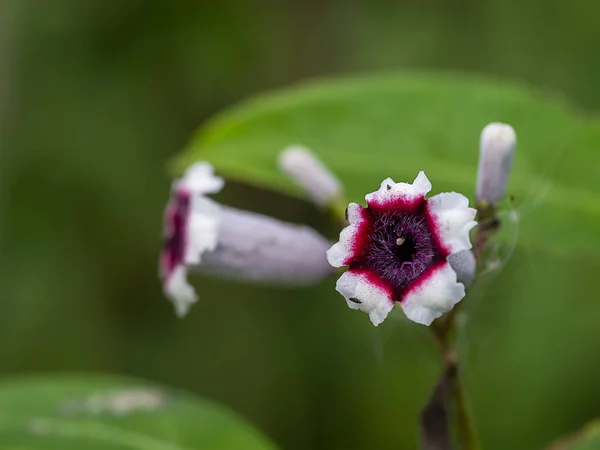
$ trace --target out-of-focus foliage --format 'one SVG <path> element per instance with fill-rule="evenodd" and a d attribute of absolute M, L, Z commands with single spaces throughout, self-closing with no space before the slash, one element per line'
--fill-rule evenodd
<path fill-rule="evenodd" d="M 181 450 L 185 449 L 262 450 L 275 449 L 268 441 L 229 412 L 208 402 L 193 398 L 190 394 L 177 393 L 136 380 L 106 376 L 48 376 L 4 381 L 0 386 L 0 403 L 2 410 L 0 417 L 0 441 L 2 447 L 36 449 L 106 449 Z"/>
<path fill-rule="evenodd" d="M 454 190 L 471 194 L 477 167 L 479 133 L 486 124 L 495 121 L 509 123 L 518 130 L 519 157 L 511 176 L 510 192 L 522 206 L 523 220 L 506 226 L 519 228 L 519 246 L 535 246 L 546 251 L 569 256 L 574 252 L 588 252 L 600 258 L 600 186 L 594 176 L 600 163 L 600 122 L 583 118 L 562 102 L 552 101 L 526 89 L 472 78 L 440 77 L 422 74 L 409 76 L 393 75 L 320 83 L 267 96 L 227 112 L 200 129 L 180 159 L 179 165 L 183 169 L 195 161 L 207 159 L 226 177 L 265 188 L 302 194 L 277 168 L 278 155 L 289 143 L 298 143 L 312 148 L 341 179 L 351 200 L 362 202 L 365 194 L 378 189 L 381 181 L 388 176 L 394 179 L 410 181 L 423 169 L 434 184 L 434 192 Z"/>
<path fill-rule="evenodd" d="M 559 440 L 549 447 L 547 450 L 594 450 L 600 448 L 600 424 L 597 419 L 596 420 L 587 424 L 579 431 Z"/>
<path fill-rule="evenodd" d="M 597 109 L 600 105 L 600 59 L 596 58 L 600 33 L 596 18 L 600 7 L 594 0 L 561 1 L 473 0 L 446 2 L 394 2 L 369 0 L 296 2 L 224 0 L 219 2 L 116 0 L 5 0 L 0 3 L 0 327 L 0 369 L 4 373 L 63 370 L 111 370 L 185 388 L 230 406 L 290 450 L 344 448 L 415 449 L 416 417 L 439 370 L 434 346 L 425 328 L 391 321 L 374 330 L 362 314 L 348 310 L 333 288 L 333 279 L 313 289 L 290 291 L 198 278 L 200 300 L 188 318 L 177 321 L 156 277 L 163 208 L 170 185 L 165 166 L 208 116 L 245 96 L 313 76 L 396 68 L 460 69 L 519 79 L 567 94 L 580 108 Z M 600 181 L 588 174 L 595 168 L 577 152 L 592 145 L 547 140 L 547 159 L 541 152 L 527 157 L 527 147 L 537 148 L 531 137 L 519 146 L 512 186 L 520 192 L 527 190 L 527 173 L 552 183 L 538 209 L 522 216 L 522 231 L 533 239 L 533 224 L 542 230 L 550 248 L 564 247 L 563 255 L 524 242 L 500 274 L 476 286 L 459 339 L 477 422 L 487 449 L 533 449 L 573 430 L 600 413 L 600 366 L 598 362 L 600 310 L 595 293 L 599 264 L 593 242 L 582 252 L 579 223 L 588 237 L 594 209 L 587 192 L 597 192 Z M 318 226 L 324 219 L 308 204 L 237 185 L 228 185 L 220 200 Z M 473 162 L 455 161 L 466 172 L 460 188 L 474 180 Z M 573 208 L 554 208 L 557 192 L 569 193 Z M 477 130 L 455 140 L 469 145 L 475 159 Z M 449 177 L 436 184 L 436 189 L 455 189 Z M 582 203 L 592 206 L 580 223 L 577 211 Z M 517 124 L 537 123 L 537 112 Z M 429 171 L 443 177 L 441 162 Z M 363 194 L 356 184 L 353 200 Z M 561 235 L 548 232 L 551 222 Z M 372 174 L 373 182 L 388 174 Z"/>

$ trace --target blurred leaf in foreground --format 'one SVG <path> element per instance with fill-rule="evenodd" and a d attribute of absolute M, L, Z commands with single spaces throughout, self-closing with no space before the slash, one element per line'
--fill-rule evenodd
<path fill-rule="evenodd" d="M 50 449 L 128 449 L 151 450 L 217 449 L 267 450 L 276 448 L 250 426 L 223 408 L 187 394 L 175 392 L 140 381 L 119 377 L 95 376 L 43 376 L 6 380 L 0 384 L 0 443 L 7 448 Z"/>
<path fill-rule="evenodd" d="M 573 435 L 569 436 L 558 441 L 551 445 L 547 450 L 596 450 L 600 448 L 600 420 L 596 420 L 589 423 L 578 432 Z"/>

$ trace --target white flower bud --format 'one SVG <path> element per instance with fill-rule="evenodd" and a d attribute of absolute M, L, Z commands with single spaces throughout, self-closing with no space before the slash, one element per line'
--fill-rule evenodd
<path fill-rule="evenodd" d="M 496 204 L 500 202 L 505 192 L 508 178 L 511 168 L 516 145 L 516 134 L 514 130 L 510 125 L 499 123 L 491 123 L 484 128 L 481 134 L 479 163 L 477 177 L 476 199 L 478 204 L 484 203 L 492 205 Z"/>
<path fill-rule="evenodd" d="M 320 206 L 326 206 L 335 199 L 340 197 L 342 190 L 339 181 L 323 163 L 307 148 L 300 146 L 291 146 L 282 151 L 279 158 L 279 168 L 304 189 L 314 203 Z"/>
<path fill-rule="evenodd" d="M 463 251 L 449 255 L 447 259 L 450 265 L 457 275 L 457 280 L 467 286 L 471 285 L 474 280 L 476 272 L 476 260 L 472 250 L 463 250 Z"/>

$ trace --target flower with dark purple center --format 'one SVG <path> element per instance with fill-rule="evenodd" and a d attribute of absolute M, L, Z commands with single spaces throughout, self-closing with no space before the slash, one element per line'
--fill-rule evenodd
<path fill-rule="evenodd" d="M 374 325 L 381 323 L 388 315 L 395 303 L 399 303 L 410 320 L 427 325 L 452 307 L 466 295 L 464 285 L 458 282 L 456 273 L 448 261 L 448 257 L 471 248 L 469 232 L 476 223 L 474 219 L 476 211 L 468 206 L 468 199 L 459 193 L 442 193 L 425 200 L 425 196 L 431 189 L 431 183 L 421 171 L 412 184 L 395 182 L 389 178 L 383 181 L 379 190 L 366 196 L 367 208 L 351 202 L 348 208 L 348 226 L 342 230 L 339 241 L 327 253 L 328 260 L 333 267 L 350 267 L 338 280 L 336 288 L 345 298 L 352 309 L 360 309 L 368 313 Z"/>

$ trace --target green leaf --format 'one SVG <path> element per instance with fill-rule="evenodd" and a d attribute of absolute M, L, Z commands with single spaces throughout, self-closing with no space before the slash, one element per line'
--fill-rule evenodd
<path fill-rule="evenodd" d="M 223 408 L 185 393 L 176 392 L 137 380 L 111 376 L 56 376 L 17 378 L 0 383 L 0 449 L 92 449 L 184 450 L 195 449 L 214 449 L 267 450 L 275 448 L 270 442 L 242 420 Z"/>
<path fill-rule="evenodd" d="M 596 450 L 600 448 L 600 420 L 595 420 L 588 424 L 575 434 L 560 440 L 551 445 L 547 450 Z"/>
<path fill-rule="evenodd" d="M 195 160 L 206 160 L 214 164 L 218 172 L 231 179 L 293 195 L 304 196 L 297 188 L 277 170 L 276 161 L 279 153 L 285 146 L 296 143 L 312 148 L 344 183 L 350 200 L 364 203 L 364 195 L 377 189 L 382 180 L 390 175 L 395 181 L 411 181 L 423 169 L 432 181 L 434 193 L 453 190 L 469 195 L 474 191 L 480 130 L 491 121 L 509 122 L 517 130 L 519 145 L 509 188 L 519 206 L 519 241 L 528 246 L 535 246 L 549 252 L 563 254 L 575 251 L 600 254 L 600 188 L 595 172 L 600 160 L 600 129 L 597 122 L 583 117 L 561 99 L 543 95 L 524 86 L 471 77 L 420 75 L 386 75 L 334 81 L 323 81 L 276 92 L 248 101 L 221 114 L 199 129 L 176 163 L 178 173 Z"/>

